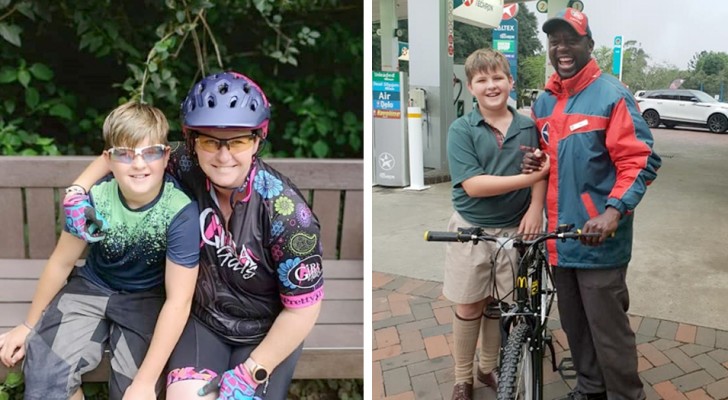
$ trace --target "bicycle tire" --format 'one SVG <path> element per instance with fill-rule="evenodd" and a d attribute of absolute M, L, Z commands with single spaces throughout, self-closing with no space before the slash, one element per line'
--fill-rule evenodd
<path fill-rule="evenodd" d="M 504 352 L 502 364 L 500 370 L 497 396 L 497 400 L 512 400 L 517 399 L 530 400 L 534 400 L 533 387 L 533 370 L 531 354 L 529 350 L 529 341 L 530 327 L 524 323 L 518 323 L 511 332 L 508 338 Z"/>

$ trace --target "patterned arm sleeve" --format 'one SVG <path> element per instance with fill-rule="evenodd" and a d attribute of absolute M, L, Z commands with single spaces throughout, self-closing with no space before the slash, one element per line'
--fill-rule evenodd
<path fill-rule="evenodd" d="M 253 187 L 269 201 L 271 211 L 270 222 L 270 247 L 271 257 L 277 267 L 278 281 L 281 299 L 284 306 L 290 308 L 308 307 L 317 303 L 323 299 L 323 274 L 319 222 L 306 203 L 298 190 L 285 184 L 282 180 L 265 170 L 259 170 L 254 179 Z"/>

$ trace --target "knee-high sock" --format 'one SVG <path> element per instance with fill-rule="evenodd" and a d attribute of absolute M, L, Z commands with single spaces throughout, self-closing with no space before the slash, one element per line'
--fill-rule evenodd
<path fill-rule="evenodd" d="M 473 363 L 481 321 L 481 317 L 471 320 L 465 320 L 460 318 L 456 313 L 453 322 L 453 334 L 454 342 L 455 382 L 458 383 L 464 382 L 473 383 Z"/>
<path fill-rule="evenodd" d="M 484 317 L 481 326 L 481 346 L 479 354 L 479 367 L 482 372 L 488 373 L 494 369 L 497 365 L 501 340 L 500 323 L 499 319 Z"/>

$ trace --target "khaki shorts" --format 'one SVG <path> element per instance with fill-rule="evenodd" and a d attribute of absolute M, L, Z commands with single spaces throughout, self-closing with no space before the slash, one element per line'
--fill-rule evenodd
<path fill-rule="evenodd" d="M 512 248 L 507 250 L 501 247 L 497 242 L 480 241 L 475 245 L 471 242 L 462 243 L 452 242 L 447 242 L 443 294 L 449 300 L 458 304 L 469 304 L 476 303 L 490 296 L 509 302 L 512 297 L 515 273 L 518 263 L 518 254 L 516 249 Z M 474 226 L 462 218 L 459 213 L 454 212 L 448 224 L 448 231 L 455 231 L 459 228 L 465 228 Z M 484 228 L 485 233 L 506 237 L 511 237 L 517 233 L 518 227 L 508 228 Z M 497 287 L 497 292 L 494 287 L 492 258 L 497 255 L 495 279 Z"/>

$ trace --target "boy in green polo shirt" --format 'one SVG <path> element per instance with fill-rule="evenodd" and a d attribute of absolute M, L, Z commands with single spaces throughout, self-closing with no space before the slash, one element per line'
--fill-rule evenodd
<path fill-rule="evenodd" d="M 491 49 L 481 49 L 472 53 L 464 63 L 470 93 L 477 99 L 478 107 L 452 123 L 449 129 L 447 149 L 452 186 L 452 198 L 454 210 L 447 229 L 454 232 L 458 228 L 476 226 L 486 228 L 486 233 L 507 237 L 519 234 L 534 234 L 542 231 L 544 198 L 548 171 L 548 160 L 543 169 L 527 176 L 521 173 L 522 146 L 539 147 L 539 139 L 533 121 L 506 104 L 514 83 L 507 59 L 500 53 Z M 471 243 L 451 243 L 447 244 L 443 295 L 456 304 L 456 313 L 453 322 L 455 377 L 452 400 L 472 399 L 473 373 L 473 361 L 479 333 L 482 337 L 477 376 L 480 381 L 496 390 L 497 386 L 496 369 L 500 344 L 500 330 L 497 317 L 490 318 L 483 313 L 489 304 L 512 291 L 515 265 L 518 257 L 514 250 L 498 250 L 498 244 L 483 241 L 476 246 Z M 496 269 L 492 264 L 496 255 Z"/>

